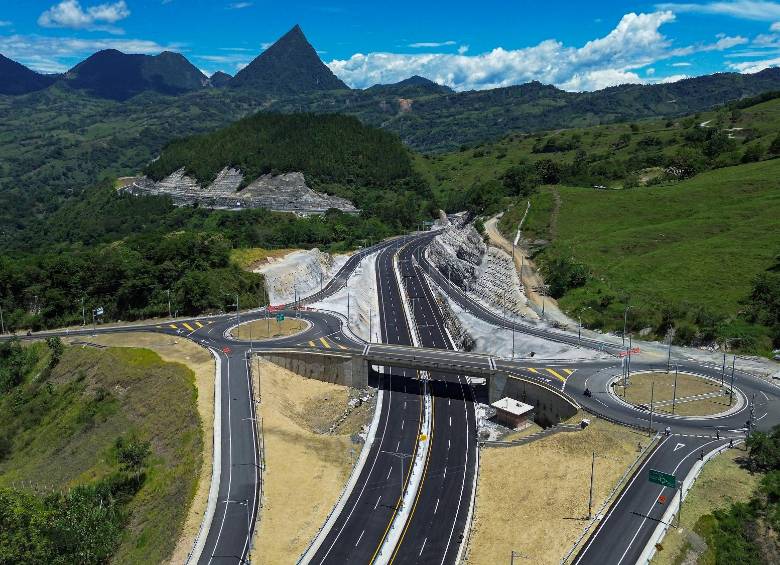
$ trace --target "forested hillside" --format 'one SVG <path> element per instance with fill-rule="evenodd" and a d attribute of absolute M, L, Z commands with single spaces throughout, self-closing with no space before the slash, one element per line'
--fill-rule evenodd
<path fill-rule="evenodd" d="M 293 114 L 289 115 L 259 113 L 215 132 L 175 141 L 165 147 L 160 156 L 146 168 L 146 173 L 157 181 L 182 167 L 204 185 L 210 183 L 225 166 L 239 168 L 244 174 L 244 186 L 263 174 L 301 171 L 313 187 L 347 197 L 369 215 L 380 217 L 385 223 L 411 226 L 425 214 L 430 215 L 432 208 L 430 189 L 414 170 L 411 153 L 394 135 L 363 124 L 353 117 L 337 115 Z"/>

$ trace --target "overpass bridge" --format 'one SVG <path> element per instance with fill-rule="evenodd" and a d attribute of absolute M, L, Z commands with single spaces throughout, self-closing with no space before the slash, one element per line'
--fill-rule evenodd
<path fill-rule="evenodd" d="M 439 374 L 461 375 L 486 378 L 489 402 L 493 402 L 503 397 L 510 397 L 534 405 L 537 421 L 545 425 L 563 420 L 575 414 L 580 407 L 576 401 L 563 391 L 563 382 L 553 383 L 542 377 L 541 371 L 531 367 L 536 364 L 540 369 L 551 364 L 539 361 L 504 359 L 485 354 L 401 345 L 370 343 L 359 349 L 333 350 L 314 348 L 301 348 L 269 347 L 251 349 L 252 353 L 305 377 L 357 388 L 367 387 L 372 367 L 403 368 L 426 372 L 434 378 Z"/>

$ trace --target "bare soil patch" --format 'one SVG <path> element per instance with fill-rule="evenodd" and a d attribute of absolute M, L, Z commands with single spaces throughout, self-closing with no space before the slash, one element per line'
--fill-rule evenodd
<path fill-rule="evenodd" d="M 355 436 L 369 422 L 374 410 L 374 398 L 356 407 L 350 407 L 350 399 L 369 394 L 341 386 L 304 378 L 264 360 L 254 360 L 253 377 L 260 394 L 259 414 L 261 422 L 265 460 L 263 505 L 253 541 L 253 562 L 272 564 L 294 562 L 303 552 L 324 523 L 342 491 L 362 446 Z"/>
<path fill-rule="evenodd" d="M 499 449 L 482 449 L 480 455 L 480 470 L 474 524 L 468 551 L 468 564 L 509 563 L 511 551 L 521 551 L 530 563 L 558 563 L 578 538 L 586 524 L 592 451 L 596 452 L 593 512 L 596 512 L 621 476 L 637 456 L 637 444 L 647 445 L 649 438 L 645 435 L 595 418 L 589 427 L 579 432 L 558 434 L 524 445 Z"/>

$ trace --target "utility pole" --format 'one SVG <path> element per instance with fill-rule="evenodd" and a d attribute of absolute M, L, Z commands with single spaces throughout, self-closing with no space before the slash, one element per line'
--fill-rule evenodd
<path fill-rule="evenodd" d="M 729 406 L 733 405 L 732 404 L 733 398 L 733 391 L 735 372 L 735 367 L 736 355 L 734 355 L 732 364 L 731 379 L 731 384 L 729 396 Z"/>
<path fill-rule="evenodd" d="M 347 321 L 349 325 L 350 315 L 350 294 L 348 291 L 347 296 Z"/>
<path fill-rule="evenodd" d="M 629 306 L 627 304 L 624 311 L 624 325 L 622 335 L 622 345 L 625 346 L 625 337 L 627 326 L 627 314 Z"/>
<path fill-rule="evenodd" d="M 655 381 L 651 382 L 651 390 L 650 413 L 650 421 L 649 434 L 652 435 L 653 425 L 653 421 L 654 399 L 654 382 Z"/>
<path fill-rule="evenodd" d="M 667 361 L 667 375 L 670 371 L 671 349 L 672 343 L 672 334 L 670 329 L 669 336 L 668 350 Z"/>
<path fill-rule="evenodd" d="M 514 361 L 515 353 L 515 324 L 513 320 L 512 325 L 512 358 Z"/>
<path fill-rule="evenodd" d="M 236 296 L 236 307 L 237 321 L 240 325 L 240 320 L 239 301 L 239 295 L 237 291 Z"/>
<path fill-rule="evenodd" d="M 369 323 L 368 342 L 371 343 L 372 341 L 372 309 L 373 308 L 369 307 Z"/>
<path fill-rule="evenodd" d="M 723 359 L 722 363 L 721 380 L 721 387 L 724 384 L 726 360 L 726 345 L 724 340 L 723 347 Z"/>
<path fill-rule="evenodd" d="M 82 311 L 82 326 L 86 326 L 85 307 L 85 299 L 83 295 L 81 299 Z"/>
<path fill-rule="evenodd" d="M 672 415 L 673 414 L 675 414 L 676 394 L 676 391 L 678 375 L 678 366 L 679 365 L 675 364 L 675 375 L 673 393 Z"/>
<path fill-rule="evenodd" d="M 592 519 L 592 510 L 593 492 L 594 482 L 595 460 L 595 450 L 592 453 L 592 462 L 591 469 L 590 486 L 588 508 L 588 520 Z"/>
<path fill-rule="evenodd" d="M 170 293 L 170 289 L 167 289 L 168 307 L 168 313 L 169 319 L 171 316 L 171 304 Z"/>
<path fill-rule="evenodd" d="M 578 316 L 578 320 L 579 324 L 578 329 L 578 349 L 581 345 L 581 332 L 582 326 L 581 317 L 581 313 L 579 313 Z"/>
<path fill-rule="evenodd" d="M 321 271 L 320 273 L 320 290 L 321 294 L 323 290 L 323 275 Z"/>

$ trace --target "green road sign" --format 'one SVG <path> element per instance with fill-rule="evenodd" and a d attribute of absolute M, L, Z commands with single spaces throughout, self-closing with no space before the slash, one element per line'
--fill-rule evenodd
<path fill-rule="evenodd" d="M 649 469 L 649 481 L 663 486 L 672 488 L 676 488 L 676 476 L 672 474 L 665 473 L 654 469 Z"/>
<path fill-rule="evenodd" d="M 277 322 L 281 322 L 284 321 L 285 317 L 286 316 L 282 313 L 278 313 L 276 316 L 276 320 Z"/>

